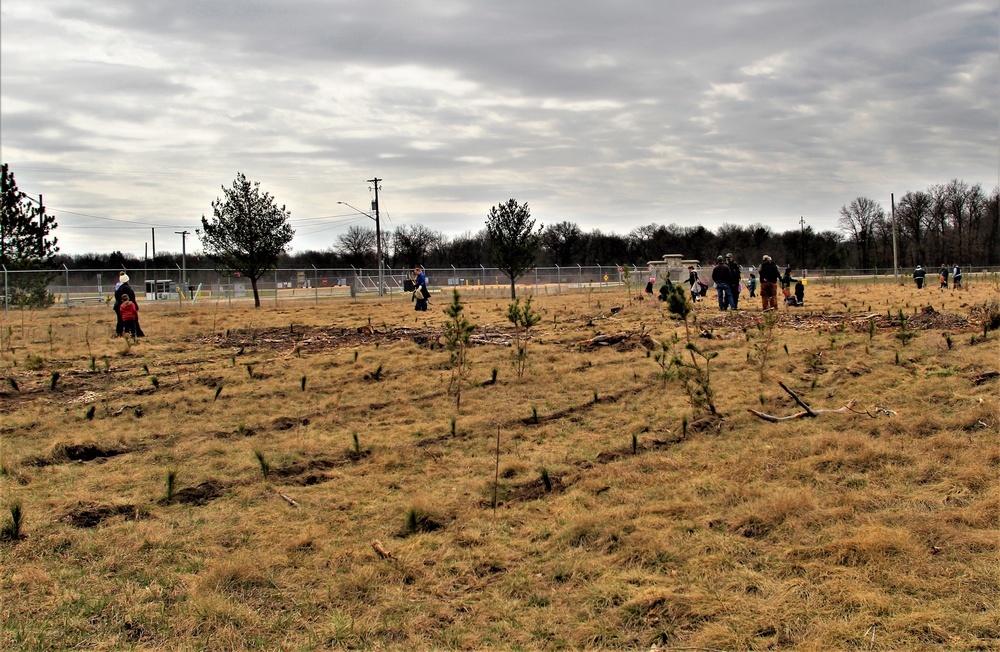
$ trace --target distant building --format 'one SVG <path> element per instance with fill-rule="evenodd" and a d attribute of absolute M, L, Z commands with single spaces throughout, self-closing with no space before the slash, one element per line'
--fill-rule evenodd
<path fill-rule="evenodd" d="M 682 282 L 688 280 L 688 266 L 694 266 L 696 270 L 700 268 L 700 261 L 687 259 L 683 259 L 681 254 L 668 254 L 663 256 L 663 260 L 651 261 L 648 262 L 648 270 L 659 282 L 663 282 L 668 278 L 674 283 Z"/>

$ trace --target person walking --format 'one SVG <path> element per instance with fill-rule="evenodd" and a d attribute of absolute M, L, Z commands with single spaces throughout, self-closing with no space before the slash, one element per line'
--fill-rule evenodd
<path fill-rule="evenodd" d="M 952 272 L 953 284 L 953 289 L 961 289 L 962 285 L 962 271 L 960 265 L 955 265 Z"/>
<path fill-rule="evenodd" d="M 748 279 L 747 286 L 749 293 L 750 298 L 755 298 L 756 294 L 757 284 L 757 279 L 754 273 L 751 272 Z"/>
<path fill-rule="evenodd" d="M 780 273 L 778 268 L 769 255 L 764 255 L 760 269 L 761 295 L 763 310 L 777 310 L 778 306 L 777 297 L 778 285 Z"/>
<path fill-rule="evenodd" d="M 701 289 L 701 285 L 698 273 L 697 272 L 694 267 L 689 265 L 688 267 L 689 277 L 687 282 L 689 283 L 693 302 L 697 302 L 702 298 Z"/>
<path fill-rule="evenodd" d="M 427 311 L 429 294 L 426 285 L 426 276 L 421 268 L 418 266 L 414 268 L 414 288 L 413 297 L 415 301 L 415 311 Z"/>
<path fill-rule="evenodd" d="M 733 310 L 737 310 L 739 298 L 741 291 L 741 268 L 735 261 L 732 253 L 726 253 L 726 262 L 730 269 L 730 298 L 731 296 L 730 304 Z"/>
<path fill-rule="evenodd" d="M 913 278 L 915 282 L 917 289 L 922 289 L 924 281 L 926 275 L 926 271 L 923 266 L 918 264 L 913 273 Z"/>
<path fill-rule="evenodd" d="M 731 272 L 730 268 L 721 255 L 717 257 L 717 263 L 712 273 L 712 279 L 715 284 L 718 295 L 719 311 L 726 311 L 732 305 L 731 288 Z"/>
<path fill-rule="evenodd" d="M 939 274 L 940 284 L 940 289 L 948 289 L 948 283 L 949 271 L 943 262 L 940 266 Z"/>

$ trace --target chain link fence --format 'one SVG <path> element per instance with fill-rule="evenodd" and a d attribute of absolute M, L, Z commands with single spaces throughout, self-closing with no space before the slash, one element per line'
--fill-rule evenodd
<path fill-rule="evenodd" d="M 181 307 L 188 303 L 222 301 L 229 304 L 254 300 L 251 281 L 235 274 L 226 275 L 212 269 L 185 269 L 175 268 L 128 269 L 130 283 L 140 302 L 172 302 Z M 335 268 L 321 269 L 313 267 L 305 269 L 277 269 L 264 274 L 257 283 L 261 304 L 277 306 L 280 302 L 336 299 L 378 296 L 380 278 L 378 269 Z M 42 279 L 57 306 L 70 307 L 112 303 L 120 269 L 63 269 L 20 271 L 3 269 L 3 309 L 18 308 L 15 289 Z M 554 294 L 597 291 L 628 286 L 639 292 L 654 275 L 648 266 L 613 265 L 538 267 L 518 278 L 515 283 L 518 294 Z M 453 288 L 487 297 L 510 297 L 510 279 L 497 268 L 481 266 L 477 268 L 427 268 L 425 272 L 431 293 L 447 292 Z M 893 281 L 896 277 L 892 270 L 820 269 L 816 270 L 793 270 L 793 275 L 817 282 L 833 280 L 864 280 Z M 409 300 L 410 295 L 402 289 L 412 269 L 384 268 L 381 275 L 382 295 L 389 300 Z M 998 268 L 963 266 L 967 281 L 980 274 L 996 273 Z M 688 278 L 687 268 L 676 268 L 671 271 L 672 282 L 683 282 Z M 698 267 L 700 278 L 710 279 L 712 266 Z M 913 270 L 898 270 L 900 281 L 909 281 Z M 664 279 L 658 276 L 654 282 L 658 286 Z M 931 269 L 928 276 L 934 276 L 937 270 Z M 754 268 L 744 267 L 748 274 Z"/>

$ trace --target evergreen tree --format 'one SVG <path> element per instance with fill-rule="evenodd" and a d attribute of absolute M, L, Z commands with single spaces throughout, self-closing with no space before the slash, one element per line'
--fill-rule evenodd
<path fill-rule="evenodd" d="M 492 251 L 492 263 L 509 277 L 511 286 L 511 299 L 516 299 L 515 280 L 533 268 L 536 263 L 536 258 L 541 246 L 541 227 L 537 232 L 534 228 L 535 222 L 530 216 L 528 204 L 520 204 L 514 199 L 510 199 L 506 202 L 491 208 L 486 220 L 486 228 Z"/>
<path fill-rule="evenodd" d="M 25 272 L 31 270 L 42 270 L 50 266 L 58 249 L 56 238 L 49 238 L 50 232 L 58 226 L 54 216 L 48 215 L 40 199 L 37 206 L 23 193 L 18 189 L 14 176 L 5 162 L 0 169 L 0 200 L 3 208 L 0 217 L 0 262 L 8 271 Z M 50 305 L 54 298 L 46 291 L 51 273 L 18 273 L 11 276 L 11 299 L 13 303 L 35 307 Z"/>
<path fill-rule="evenodd" d="M 238 272 L 251 281 L 256 307 L 260 307 L 258 283 L 263 274 L 276 267 L 280 256 L 285 253 L 294 235 L 294 231 L 288 222 L 290 214 L 284 206 L 277 206 L 273 197 L 261 191 L 259 182 L 251 182 L 239 172 L 230 189 L 223 186 L 224 199 L 216 199 L 212 204 L 214 216 L 211 222 L 202 215 L 202 229 L 198 232 L 205 254 L 224 270 Z"/>

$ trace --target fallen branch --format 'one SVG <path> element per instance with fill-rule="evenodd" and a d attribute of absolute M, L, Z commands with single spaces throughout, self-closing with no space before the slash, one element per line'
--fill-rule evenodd
<path fill-rule="evenodd" d="M 141 405 L 124 405 L 119 409 L 112 413 L 112 416 L 119 416 L 128 410 L 136 410 L 136 416 L 141 416 Z"/>
<path fill-rule="evenodd" d="M 806 416 L 813 417 L 817 416 L 814 411 L 796 394 L 782 382 L 778 381 L 779 386 L 795 400 L 800 406 L 804 408 L 806 412 Z"/>
<path fill-rule="evenodd" d="M 597 346 L 616 344 L 629 338 L 630 334 L 625 332 L 621 332 L 617 333 L 601 335 L 597 335 L 590 339 L 581 342 L 581 345 L 589 348 Z"/>
<path fill-rule="evenodd" d="M 297 502 L 288 496 L 283 493 L 279 492 L 278 491 L 278 495 L 289 504 L 294 508 L 298 508 L 299 506 Z"/>
<path fill-rule="evenodd" d="M 388 551 L 382 546 L 381 542 L 377 540 L 373 540 L 371 545 L 373 549 L 376 553 L 381 559 L 388 559 L 395 560 L 396 558 L 392 553 Z"/>
<path fill-rule="evenodd" d="M 852 399 L 845 405 L 837 409 L 813 409 L 794 392 L 783 383 L 779 381 L 779 386 L 791 396 L 805 411 L 786 416 L 780 416 L 770 415 L 747 407 L 748 412 L 763 420 L 774 423 L 802 418 L 815 418 L 823 414 L 866 414 L 872 418 L 876 418 L 877 413 L 890 413 L 891 411 L 880 409 L 874 414 L 867 411 L 863 412 L 853 409 L 857 403 L 857 399 Z"/>
<path fill-rule="evenodd" d="M 977 386 L 982 384 L 991 379 L 1000 376 L 1000 372 L 994 371 L 986 371 L 979 374 L 972 379 L 973 385 Z"/>

